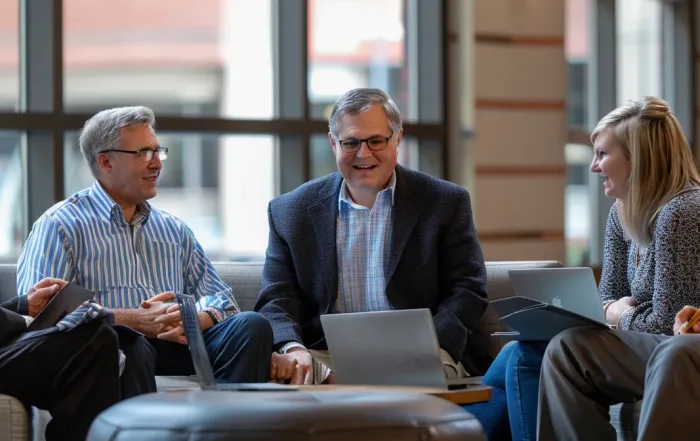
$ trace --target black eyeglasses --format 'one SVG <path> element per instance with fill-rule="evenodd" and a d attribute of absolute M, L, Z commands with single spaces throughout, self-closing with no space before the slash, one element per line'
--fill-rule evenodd
<path fill-rule="evenodd" d="M 102 151 L 97 154 L 103 153 L 116 152 L 132 154 L 138 154 L 142 162 L 147 162 L 151 161 L 156 153 L 161 162 L 167 159 L 168 148 L 158 147 L 160 148 L 152 149 L 145 148 L 137 151 L 123 150 L 117 149 Z"/>
<path fill-rule="evenodd" d="M 353 153 L 360 150 L 362 143 L 367 143 L 368 148 L 372 151 L 381 151 L 387 148 L 389 141 L 393 138 L 393 134 L 388 137 L 375 136 L 370 138 L 362 139 L 351 138 L 338 141 L 342 150 L 347 153 Z"/>

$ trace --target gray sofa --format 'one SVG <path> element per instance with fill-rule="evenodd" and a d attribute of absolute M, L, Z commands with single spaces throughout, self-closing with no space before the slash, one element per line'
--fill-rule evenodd
<path fill-rule="evenodd" d="M 22 404 L 13 398 L 0 395 L 0 441 L 27 441 L 30 436 L 36 441 L 43 440 L 44 428 L 49 416 L 47 412 L 34 410 L 31 414 L 31 425 L 30 415 Z M 242 310 L 251 310 L 261 287 L 262 263 L 215 263 L 216 269 L 222 277 L 233 289 L 236 298 Z M 508 270 L 514 268 L 559 267 L 561 263 L 554 261 L 521 261 L 519 262 L 487 262 L 487 271 L 489 299 L 493 300 L 512 296 L 513 292 L 508 275 Z M 636 440 L 636 423 L 639 411 L 638 406 L 616 406 L 611 411 L 611 419 L 618 429 L 618 440 Z M 15 265 L 0 265 L 0 302 L 16 296 Z M 491 331 L 503 330 L 495 314 L 487 310 L 484 320 L 486 327 Z M 167 388 L 170 382 L 182 386 L 183 379 L 157 378 L 159 388 Z M 502 346 L 502 341 L 492 339 L 492 352 L 496 355 Z"/>

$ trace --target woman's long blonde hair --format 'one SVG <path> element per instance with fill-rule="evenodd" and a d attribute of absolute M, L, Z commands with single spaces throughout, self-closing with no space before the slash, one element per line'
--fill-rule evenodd
<path fill-rule="evenodd" d="M 599 121 L 591 135 L 592 143 L 601 132 L 611 132 L 623 149 L 625 155 L 630 164 L 630 172 L 627 195 L 617 202 L 618 215 L 631 238 L 639 245 L 646 246 L 651 242 L 655 219 L 663 205 L 675 196 L 692 186 L 700 186 L 700 175 L 697 170 L 689 145 L 678 120 L 669 107 L 668 102 L 656 97 L 644 97 L 639 100 L 613 110 Z"/>

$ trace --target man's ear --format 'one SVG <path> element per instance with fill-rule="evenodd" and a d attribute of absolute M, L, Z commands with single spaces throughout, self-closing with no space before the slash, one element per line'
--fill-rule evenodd
<path fill-rule="evenodd" d="M 108 156 L 104 153 L 99 153 L 96 159 L 99 167 L 102 171 L 103 172 L 108 175 L 111 175 L 112 171 L 112 167 L 111 162 Z"/>
<path fill-rule="evenodd" d="M 336 147 L 336 143 L 332 134 L 329 131 L 328 136 L 328 138 L 331 146 L 334 153 L 335 154 Z"/>
<path fill-rule="evenodd" d="M 401 144 L 403 131 L 402 129 L 396 136 L 396 144 L 397 152 L 399 149 Z"/>

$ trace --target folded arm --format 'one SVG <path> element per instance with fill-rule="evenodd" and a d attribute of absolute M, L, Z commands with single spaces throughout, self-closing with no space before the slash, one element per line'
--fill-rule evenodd
<path fill-rule="evenodd" d="M 700 261 L 696 254 L 700 247 L 700 207 L 696 208 L 697 213 L 690 214 L 683 211 L 670 210 L 659 215 L 654 233 L 655 239 L 655 259 L 654 292 L 652 301 L 638 304 L 634 309 L 623 315 L 620 321 L 620 328 L 639 332 L 672 335 L 675 314 L 686 305 L 700 306 Z"/>
<path fill-rule="evenodd" d="M 622 298 L 631 296 L 631 292 L 628 280 L 628 272 L 627 270 L 630 240 L 625 237 L 625 234 L 617 212 L 617 206 L 613 206 L 609 213 L 606 225 L 603 261 L 601 279 L 599 285 L 599 293 L 601 300 L 603 306 L 614 302 Z"/>

